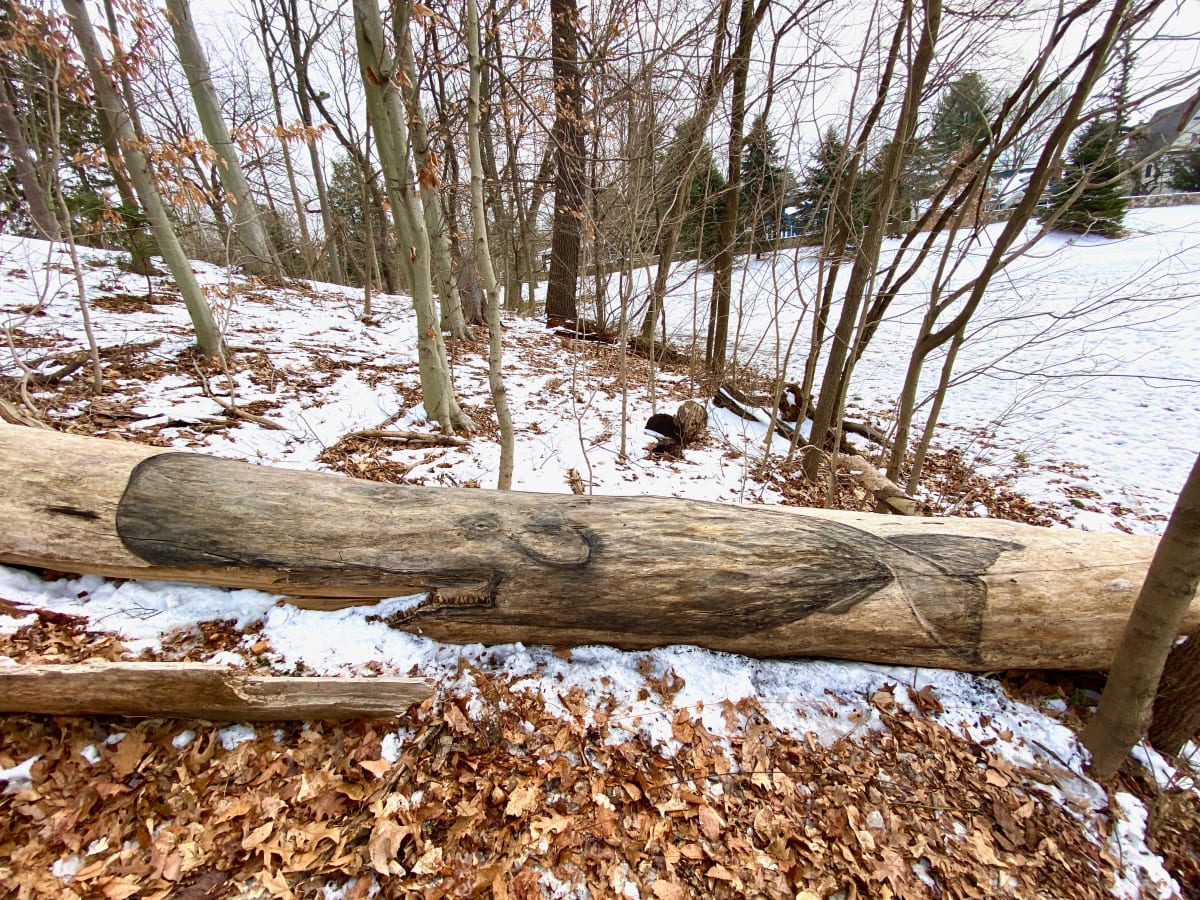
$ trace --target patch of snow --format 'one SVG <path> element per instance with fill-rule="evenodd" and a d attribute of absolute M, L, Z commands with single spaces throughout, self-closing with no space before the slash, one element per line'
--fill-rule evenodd
<path fill-rule="evenodd" d="M 1146 841 L 1147 809 L 1137 798 L 1127 792 L 1117 792 L 1114 797 L 1117 806 L 1114 830 L 1109 839 L 1109 850 L 1120 860 L 1121 870 L 1112 890 L 1113 896 L 1127 900 L 1142 900 L 1146 898 L 1160 898 L 1170 900 L 1181 896 L 1180 886 L 1164 868 L 1159 857 L 1148 850 Z"/>
<path fill-rule="evenodd" d="M 5 783 L 4 795 L 9 795 L 17 793 L 32 786 L 31 768 L 42 756 L 36 755 L 10 768 L 0 768 L 0 781 Z"/>
<path fill-rule="evenodd" d="M 244 724 L 235 724 L 220 729 L 217 733 L 218 740 L 225 751 L 232 750 L 242 743 L 256 739 L 257 733 L 254 728 Z"/>

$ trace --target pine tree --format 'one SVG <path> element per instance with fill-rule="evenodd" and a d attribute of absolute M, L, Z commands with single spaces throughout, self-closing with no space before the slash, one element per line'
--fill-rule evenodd
<path fill-rule="evenodd" d="M 1122 225 L 1126 207 L 1122 181 L 1121 139 L 1117 121 L 1110 119 L 1094 119 L 1083 131 L 1070 149 L 1062 178 L 1049 195 L 1049 202 L 1039 215 L 1040 221 L 1049 221 L 1056 216 L 1054 227 L 1061 231 L 1115 237 L 1123 233 Z"/>
<path fill-rule="evenodd" d="M 1200 149 L 1194 149 L 1182 155 L 1173 162 L 1171 169 L 1171 187 L 1176 190 L 1189 192 L 1200 191 Z"/>
<path fill-rule="evenodd" d="M 989 87 L 981 74 L 971 71 L 955 80 L 942 96 L 934 115 L 928 141 L 932 162 L 940 167 L 948 163 L 966 148 L 975 149 L 989 138 L 993 101 Z"/>
<path fill-rule="evenodd" d="M 835 195 L 841 181 L 845 178 L 849 161 L 849 150 L 839 134 L 831 127 L 822 137 L 812 154 L 810 163 L 806 166 L 800 193 L 801 212 L 800 225 L 808 231 L 818 235 L 824 234 L 836 201 Z M 851 204 L 852 235 L 861 233 L 870 217 L 870 208 L 867 192 L 869 185 L 861 179 L 855 188 Z"/>
<path fill-rule="evenodd" d="M 719 229 L 726 179 L 716 166 L 711 145 L 706 141 L 701 143 L 690 166 L 683 157 L 683 148 L 687 146 L 690 132 L 696 125 L 695 119 L 687 119 L 676 126 L 673 140 L 667 146 L 660 158 L 657 181 L 659 195 L 658 206 L 660 215 L 665 214 L 684 171 L 690 167 L 691 175 L 678 241 L 679 249 L 694 253 L 698 250 L 704 262 L 711 261 L 718 251 Z"/>
<path fill-rule="evenodd" d="M 758 115 L 743 143 L 742 170 L 741 207 L 744 211 L 744 221 L 751 227 L 753 250 L 759 255 L 778 228 L 781 219 L 785 196 L 794 181 L 787 169 L 780 163 L 776 140 L 763 116 Z"/>

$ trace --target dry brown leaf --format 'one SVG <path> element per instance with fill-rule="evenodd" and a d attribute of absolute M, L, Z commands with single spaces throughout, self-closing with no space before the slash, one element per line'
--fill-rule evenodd
<path fill-rule="evenodd" d="M 405 874 L 405 869 L 397 859 L 402 842 L 411 832 L 409 828 L 389 819 L 375 821 L 368 843 L 368 854 L 372 869 L 380 875 L 389 876 L 399 876 Z"/>

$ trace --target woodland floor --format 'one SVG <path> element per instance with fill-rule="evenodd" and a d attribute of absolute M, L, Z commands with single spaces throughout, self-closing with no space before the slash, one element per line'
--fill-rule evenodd
<path fill-rule="evenodd" d="M 520 677 L 462 658 L 455 689 L 412 710 L 404 722 L 284 723 L 273 729 L 164 719 L 129 720 L 12 715 L 0 717 L 0 890 L 15 897 L 468 897 L 871 897 L 1106 897 L 1127 877 L 1115 802 L 1107 818 L 1083 813 L 1061 789 L 1076 776 L 1052 765 L 1022 766 L 938 720 L 942 702 L 936 690 L 887 683 L 864 700 L 877 724 L 829 744 L 776 727 L 755 698 L 724 702 L 724 732 L 714 734 L 694 708 L 672 706 L 684 679 L 646 664 L 642 697 L 669 711 L 672 754 L 616 709 L 597 708 L 573 685 L 554 697 L 524 688 Z M 280 405 L 264 399 L 238 404 L 239 413 L 145 421 L 151 383 L 177 379 L 211 393 L 210 383 L 228 374 L 189 353 L 143 350 L 106 359 L 105 378 L 120 381 L 120 395 L 92 397 L 85 377 L 37 385 L 39 408 L 60 411 L 55 427 L 166 446 L 205 442 L 255 416 L 272 419 Z M 172 632 L 155 649 L 132 649 L 99 622 L 42 610 L 0 636 L 0 664 L 103 659 L 207 660 L 232 655 L 250 669 L 277 671 L 273 647 L 258 625 L 216 620 Z M 1145 839 L 1188 897 L 1200 897 L 1200 800 L 1194 788 L 1164 787 L 1133 763 L 1109 789 L 1138 795 L 1151 812 Z M 976 475 L 960 451 L 942 449 L 931 458 L 924 499 L 936 513 L 984 507 L 990 516 L 1045 525 L 1064 520 L 1055 507 L 1029 502 L 1000 480 Z M 435 483 L 450 475 L 455 449 L 412 451 L 400 462 L 392 445 L 368 438 L 345 437 L 327 445 L 318 462 L 358 478 Z M 1073 730 L 1080 726 L 1100 681 L 1087 674 L 997 673 L 1010 698 L 1048 709 Z M 563 352 L 594 374 L 617 371 L 615 348 L 573 342 L 528 328 L 512 336 L 522 372 L 559 373 L 559 385 L 571 390 Z M 304 366 L 281 368 L 266 350 L 245 346 L 236 350 L 237 375 L 262 386 L 286 379 L 290 388 L 327 383 L 352 365 L 313 340 Z M 827 487 L 810 485 L 792 468 L 774 464 L 758 477 L 787 504 L 820 505 Z M 417 404 L 414 362 L 358 367 L 359 376 L 388 383 L 410 407 Z M 666 369 L 657 402 L 673 404 L 701 392 L 683 361 Z M 69 336 L 14 329 L 19 353 L 62 354 L 75 344 Z M 458 365 L 482 366 L 487 344 L 482 339 L 453 347 Z M 867 501 L 849 481 L 838 481 L 834 505 L 865 509 Z M 485 402 L 464 402 L 487 440 L 496 427 Z M 19 406 L 21 386 L 12 378 L 0 381 L 0 398 Z M 146 297 L 113 295 L 101 300 L 145 312 Z M 668 466 L 637 446 L 645 467 Z M 0 614 L 27 615 L 0 596 Z M 632 359 L 634 375 L 646 379 L 645 360 Z M 479 486 L 469 474 L 450 483 Z M 743 388 L 762 387 L 744 372 Z"/>

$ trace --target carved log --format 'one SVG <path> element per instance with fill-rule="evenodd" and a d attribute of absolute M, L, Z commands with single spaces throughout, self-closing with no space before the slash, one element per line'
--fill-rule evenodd
<path fill-rule="evenodd" d="M 398 715 L 433 694 L 433 685 L 425 679 L 394 677 L 286 677 L 262 676 L 201 663 L 141 663 L 101 662 L 80 664 L 0 666 L 0 712 L 69 715 L 165 716 L 223 721 L 260 721 L 368 718 L 384 718 Z"/>
<path fill-rule="evenodd" d="M 426 596 L 391 624 L 438 639 L 469 642 L 604 643 L 635 649 L 680 642 L 763 657 L 820 656 L 979 670 L 1014 667 L 1099 669 L 1108 664 L 1153 552 L 1155 538 L 1046 529 L 993 520 L 957 520 L 737 506 L 660 498 L 548 495 L 381 484 L 30 429 L 0 426 L 0 562 L 127 578 L 173 579 L 270 591 L 301 598 L 310 607 L 335 608 L 401 594 Z M 1183 628 L 1200 626 L 1200 604 L 1194 604 Z"/>

